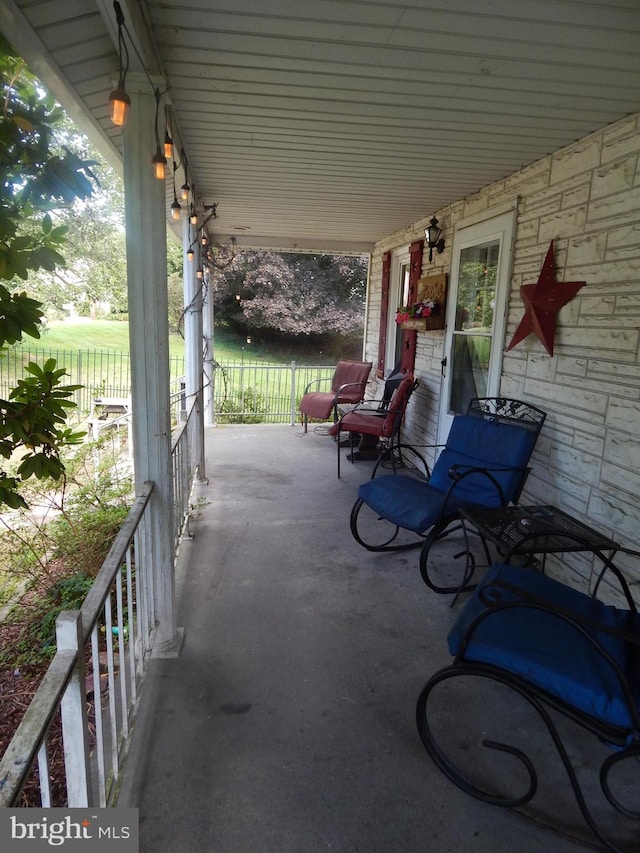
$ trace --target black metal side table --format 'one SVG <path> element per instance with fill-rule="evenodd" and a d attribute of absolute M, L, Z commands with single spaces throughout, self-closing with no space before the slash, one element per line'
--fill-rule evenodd
<path fill-rule="evenodd" d="M 513 506 L 492 508 L 476 507 L 461 508 L 460 513 L 465 539 L 467 555 L 467 568 L 463 582 L 458 592 L 472 588 L 469 583 L 475 569 L 475 560 L 469 546 L 469 532 L 479 535 L 488 562 L 490 562 L 488 542 L 492 543 L 503 560 L 507 562 L 515 556 L 524 557 L 527 562 L 531 562 L 535 555 L 542 555 L 542 570 L 544 570 L 546 554 L 585 551 L 601 552 L 608 565 L 620 546 L 613 540 L 574 518 L 553 505 L 534 505 L 530 506 Z"/>

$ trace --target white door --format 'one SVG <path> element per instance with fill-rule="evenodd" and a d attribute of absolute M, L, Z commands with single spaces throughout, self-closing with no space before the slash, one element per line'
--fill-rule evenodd
<path fill-rule="evenodd" d="M 494 396 L 498 394 L 505 326 L 506 304 L 510 281 L 515 209 L 501 215 L 455 231 L 453 243 L 452 260 L 447 308 L 443 374 L 440 404 L 438 442 L 445 443 L 453 416 L 466 411 L 469 400 L 474 397 Z"/>

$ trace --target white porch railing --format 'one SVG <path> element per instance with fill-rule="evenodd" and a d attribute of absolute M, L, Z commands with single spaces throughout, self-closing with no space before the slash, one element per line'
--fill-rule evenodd
<path fill-rule="evenodd" d="M 19 805 L 21 792 L 27 785 L 43 806 L 105 806 L 113 803 L 120 780 L 132 722 L 138 703 L 141 684 L 153 644 L 155 619 L 153 610 L 152 573 L 143 543 L 147 534 L 148 506 L 154 483 L 148 482 L 136 499 L 99 572 L 80 610 L 61 612 L 56 623 L 57 651 L 0 763 L 0 807 Z M 64 779 L 60 779 L 58 752 L 63 755 Z"/>
<path fill-rule="evenodd" d="M 147 663 L 153 647 L 156 616 L 153 610 L 153 574 L 148 563 L 147 536 L 148 504 L 154 486 L 149 481 L 135 501 L 80 610 L 61 612 L 56 624 L 56 653 L 0 763 L 0 807 L 18 805 L 26 785 L 43 807 L 58 806 L 81 807 L 91 805 L 104 806 L 112 804 L 116 798 Z M 172 441 L 174 500 L 174 534 L 176 553 L 182 537 L 188 532 L 191 492 L 195 475 L 193 455 L 198 425 L 194 400 Z M 63 754 L 64 779 L 60 779 L 59 751 Z"/>
<path fill-rule="evenodd" d="M 197 438 L 198 420 L 196 416 L 196 401 L 192 400 L 187 410 L 185 420 L 181 423 L 172 440 L 172 456 L 174 499 L 174 544 L 177 552 L 181 540 L 184 535 L 189 536 L 190 498 L 196 471 L 196 463 L 193 457 L 195 450 Z"/>

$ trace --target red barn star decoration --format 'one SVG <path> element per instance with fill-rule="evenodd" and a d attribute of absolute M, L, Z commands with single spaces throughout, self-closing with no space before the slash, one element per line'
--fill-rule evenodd
<path fill-rule="evenodd" d="M 530 334 L 535 333 L 551 357 L 553 352 L 556 316 L 557 312 L 573 298 L 586 281 L 574 282 L 557 282 L 554 255 L 554 244 L 551 240 L 538 280 L 535 284 L 525 284 L 519 289 L 525 308 L 525 312 L 506 351 L 510 350 Z"/>

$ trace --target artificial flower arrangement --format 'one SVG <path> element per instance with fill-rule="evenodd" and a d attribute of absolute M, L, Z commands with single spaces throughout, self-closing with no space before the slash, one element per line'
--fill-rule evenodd
<path fill-rule="evenodd" d="M 437 305 L 435 301 L 431 300 L 427 300 L 416 303 L 412 306 L 403 306 L 398 309 L 396 315 L 396 323 L 401 324 L 416 319 L 426 319 L 432 316 L 437 310 Z"/>

